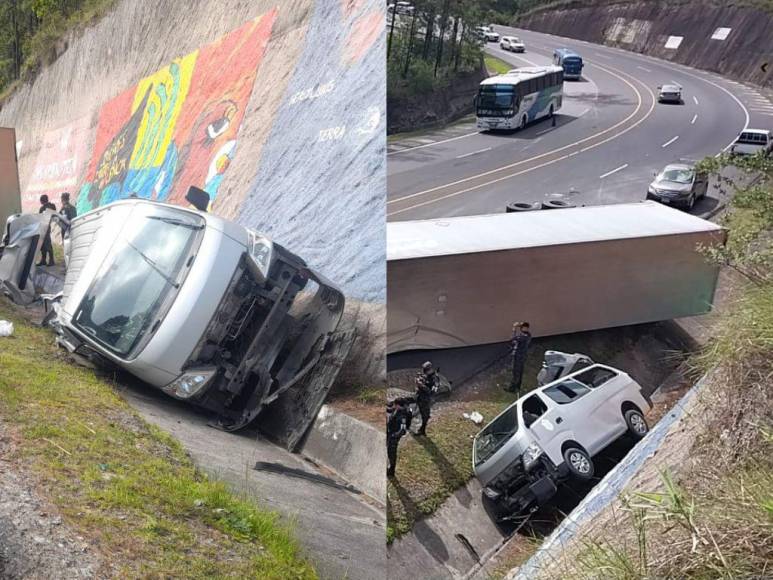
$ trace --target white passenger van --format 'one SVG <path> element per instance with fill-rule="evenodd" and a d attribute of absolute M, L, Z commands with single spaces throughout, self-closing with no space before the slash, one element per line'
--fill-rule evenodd
<path fill-rule="evenodd" d="M 533 511 L 553 497 L 560 482 L 571 477 L 583 480 L 590 480 L 594 475 L 593 457 L 616 440 L 628 434 L 639 440 L 649 431 L 644 413 L 652 407 L 641 391 L 641 387 L 625 372 L 600 364 L 594 364 L 541 387 L 520 398 L 492 421 L 475 437 L 473 445 L 473 471 L 484 488 L 484 495 L 512 514 Z"/>

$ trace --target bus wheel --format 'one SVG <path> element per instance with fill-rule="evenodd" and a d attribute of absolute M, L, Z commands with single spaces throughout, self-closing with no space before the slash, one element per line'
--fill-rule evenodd
<path fill-rule="evenodd" d="M 549 118 L 552 118 L 554 115 L 554 106 L 555 105 L 551 104 L 549 110 Z"/>
<path fill-rule="evenodd" d="M 521 120 L 521 123 L 519 128 L 520 130 L 524 130 L 526 128 L 527 122 L 527 117 L 528 116 L 524 115 Z"/>

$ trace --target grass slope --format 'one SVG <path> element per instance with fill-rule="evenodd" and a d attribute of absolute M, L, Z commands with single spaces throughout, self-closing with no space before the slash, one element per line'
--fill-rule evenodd
<path fill-rule="evenodd" d="M 288 526 L 279 521 L 279 516 L 233 494 L 223 483 L 210 480 L 197 470 L 176 439 L 143 421 L 115 391 L 109 382 L 95 376 L 93 372 L 71 364 L 54 344 L 51 332 L 29 324 L 4 298 L 0 297 L 0 319 L 13 321 L 16 333 L 10 338 L 0 338 L 0 417 L 17 438 L 17 451 L 12 459 L 32 474 L 72 528 L 91 539 L 113 569 L 113 576 L 132 577 L 316 579 L 312 566 L 302 558 Z"/>

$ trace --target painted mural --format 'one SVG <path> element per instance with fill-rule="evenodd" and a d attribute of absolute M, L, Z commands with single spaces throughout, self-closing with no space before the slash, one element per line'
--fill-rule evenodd
<path fill-rule="evenodd" d="M 220 39 L 174 61 L 104 104 L 99 111 L 94 147 L 84 182 L 75 201 L 79 213 L 131 195 L 172 203 L 182 203 L 189 186 L 194 185 L 207 191 L 214 202 L 217 196 L 220 183 L 234 155 L 238 132 L 276 17 L 276 9 L 232 31 Z"/>
<path fill-rule="evenodd" d="M 384 118 L 386 92 L 384 6 L 382 0 L 325 0 L 317 3 L 305 34 L 303 50 L 286 90 L 284 99 L 273 120 L 272 130 L 258 162 L 254 179 L 235 221 L 262 232 L 297 252 L 327 276 L 341 284 L 349 296 L 369 302 L 379 302 L 385 299 L 385 154 L 386 144 Z"/>
<path fill-rule="evenodd" d="M 22 204 L 25 209 L 37 209 L 39 196 L 45 194 L 56 200 L 61 192 L 75 193 L 78 181 L 88 159 L 88 142 L 90 134 L 91 116 L 87 115 L 65 126 L 46 132 L 32 173 L 22 198 Z"/>

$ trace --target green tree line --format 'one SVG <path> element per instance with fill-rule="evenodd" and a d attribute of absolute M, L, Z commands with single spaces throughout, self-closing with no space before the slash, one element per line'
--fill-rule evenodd
<path fill-rule="evenodd" d="M 428 92 L 449 78 L 481 66 L 483 44 L 476 32 L 476 27 L 493 23 L 509 23 L 518 7 L 518 0 L 414 0 L 412 13 L 399 14 L 394 19 L 390 13 L 387 22 L 387 51 L 389 94 L 393 96 L 405 93 L 418 94 Z"/>
<path fill-rule="evenodd" d="M 101 15 L 115 0 L 0 0 L 0 93 L 4 92 L 12 83 L 38 68 L 42 62 L 53 59 L 55 43 L 74 27 Z"/>

